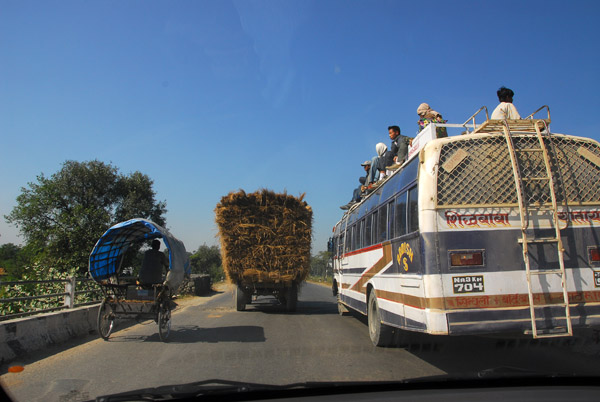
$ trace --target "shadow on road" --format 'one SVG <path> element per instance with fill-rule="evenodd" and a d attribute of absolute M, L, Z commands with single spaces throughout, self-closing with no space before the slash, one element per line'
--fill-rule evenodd
<path fill-rule="evenodd" d="M 490 378 L 544 375 L 561 376 L 581 375 L 586 376 L 597 376 L 599 371 L 597 367 L 597 356 L 584 356 L 573 347 L 586 340 L 571 338 L 560 338 L 536 340 L 518 335 L 476 336 L 440 336 L 402 331 L 403 342 L 388 349 L 403 349 L 423 361 L 447 373 L 450 377 L 463 378 Z M 368 335 L 368 326 L 367 317 L 358 313 L 350 313 L 348 319 L 354 318 L 364 324 L 364 330 Z"/>
<path fill-rule="evenodd" d="M 175 326 L 171 328 L 171 332 L 168 339 L 168 343 L 180 344 L 205 342 L 206 343 L 233 342 L 265 342 L 266 340 L 263 327 L 255 326 L 232 326 L 226 327 L 204 328 L 193 325 L 194 326 Z M 158 342 L 162 343 L 157 332 L 151 335 L 135 335 L 115 336 L 110 339 L 111 342 Z"/>
<path fill-rule="evenodd" d="M 276 299 L 267 297 L 261 298 L 246 306 L 246 310 L 249 311 L 259 312 L 267 314 L 282 314 L 305 315 L 320 315 L 337 314 L 337 305 L 338 304 L 324 301 L 298 301 L 296 312 L 290 313 L 286 312 L 285 306 L 280 303 Z"/>

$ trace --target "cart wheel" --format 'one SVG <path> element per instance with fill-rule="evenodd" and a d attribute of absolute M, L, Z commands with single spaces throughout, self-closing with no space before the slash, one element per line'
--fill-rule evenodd
<path fill-rule="evenodd" d="M 369 293 L 368 304 L 368 324 L 370 339 L 375 346 L 390 346 L 394 335 L 393 328 L 387 325 L 382 323 L 380 312 L 378 306 L 376 295 L 374 289 Z"/>
<path fill-rule="evenodd" d="M 115 315 L 113 309 L 107 299 L 104 299 L 99 308 L 97 322 L 97 328 L 100 335 L 104 340 L 108 340 L 111 333 L 114 327 L 114 323 Z"/>
<path fill-rule="evenodd" d="M 171 310 L 169 307 L 168 302 L 164 302 L 160 304 L 158 316 L 159 334 L 160 339 L 164 342 L 166 342 L 168 337 L 170 333 L 171 323 Z"/>
<path fill-rule="evenodd" d="M 286 289 L 286 311 L 289 312 L 295 312 L 297 307 L 297 303 L 298 293 L 297 286 L 294 282 L 290 287 Z"/>
<path fill-rule="evenodd" d="M 243 311 L 245 310 L 246 302 L 246 297 L 244 291 L 239 287 L 241 286 L 237 286 L 236 289 L 236 310 L 239 311 Z"/>

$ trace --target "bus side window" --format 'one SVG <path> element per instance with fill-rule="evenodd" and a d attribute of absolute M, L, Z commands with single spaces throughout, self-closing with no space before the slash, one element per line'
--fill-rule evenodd
<path fill-rule="evenodd" d="M 413 232 L 419 230 L 418 215 L 418 197 L 417 188 L 416 186 L 409 190 L 408 198 L 409 198 L 409 228 L 409 232 Z"/>
<path fill-rule="evenodd" d="M 358 223 L 354 223 L 352 227 L 352 241 L 351 250 L 353 251 L 357 249 L 357 231 Z"/>
<path fill-rule="evenodd" d="M 350 251 L 351 235 L 351 227 L 348 225 L 346 229 L 344 247 L 344 253 L 346 253 Z"/>
<path fill-rule="evenodd" d="M 372 226 L 371 231 L 372 233 L 371 244 L 377 244 L 378 242 L 378 212 L 379 211 L 375 210 L 372 215 Z"/>
<path fill-rule="evenodd" d="M 389 232 L 388 239 L 392 239 L 395 237 L 394 230 L 394 203 L 393 201 L 388 203 L 388 209 L 387 207 L 388 215 L 388 221 L 387 223 Z"/>
<path fill-rule="evenodd" d="M 401 236 L 407 233 L 406 228 L 406 200 L 407 194 L 403 193 L 396 198 L 395 209 L 395 225 L 394 234 L 396 237 Z"/>
<path fill-rule="evenodd" d="M 365 218 L 361 219 L 357 226 L 358 226 L 357 241 L 357 248 L 359 249 L 363 247 L 364 247 L 364 219 Z"/>
<path fill-rule="evenodd" d="M 345 236 L 343 232 L 340 235 L 338 245 L 338 256 L 341 257 L 344 253 L 344 244 Z"/>
<path fill-rule="evenodd" d="M 367 215 L 365 219 L 365 229 L 364 242 L 364 246 L 366 247 L 371 245 L 371 221 L 372 215 Z"/>
<path fill-rule="evenodd" d="M 385 242 L 388 238 L 388 232 L 387 209 L 387 205 L 388 204 L 384 205 L 380 208 L 378 213 L 379 217 L 378 230 L 379 236 L 378 243 Z"/>

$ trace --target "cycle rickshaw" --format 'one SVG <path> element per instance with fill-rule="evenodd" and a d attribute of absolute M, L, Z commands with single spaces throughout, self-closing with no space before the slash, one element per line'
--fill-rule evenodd
<path fill-rule="evenodd" d="M 99 309 L 97 321 L 99 334 L 103 339 L 108 340 L 115 326 L 115 319 L 120 316 L 134 316 L 153 319 L 158 323 L 160 340 L 166 341 L 170 333 L 172 308 L 175 304 L 171 299 L 183 281 L 185 274 L 190 275 L 189 259 L 183 243 L 171 235 L 169 231 L 146 219 L 137 218 L 116 224 L 106 231 L 97 242 L 89 257 L 89 271 L 91 276 L 101 287 L 104 297 Z M 169 270 L 163 283 L 144 286 L 138 284 L 135 278 L 121 276 L 121 269 L 124 254 L 133 244 L 153 239 L 162 239 L 168 251 Z"/>

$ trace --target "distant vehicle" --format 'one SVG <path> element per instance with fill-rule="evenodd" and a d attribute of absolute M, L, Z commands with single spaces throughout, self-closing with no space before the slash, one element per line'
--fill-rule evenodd
<path fill-rule="evenodd" d="M 296 312 L 299 286 L 306 278 L 310 269 L 310 250 L 312 235 L 312 209 L 303 199 L 303 195 L 299 198 L 283 193 L 277 193 L 265 189 L 248 194 L 241 190 L 223 197 L 215 209 L 216 221 L 218 226 L 224 270 L 230 282 L 235 285 L 236 311 L 244 311 L 247 305 L 252 303 L 255 296 L 274 296 L 288 312 Z"/>
<path fill-rule="evenodd" d="M 429 124 L 415 139 L 407 162 L 361 202 L 352 207 L 335 226 L 329 249 L 333 252 L 334 272 L 333 292 L 337 294 L 340 312 L 351 309 L 367 315 L 370 338 L 375 345 L 382 346 L 401 340 L 410 331 L 441 335 L 519 332 L 536 338 L 572 336 L 574 327 L 597 326 L 600 319 L 600 144 L 592 139 L 550 133 L 550 110 L 546 105 L 523 120 L 491 120 L 487 118 L 487 108 L 483 107 L 463 124 Z M 435 139 L 436 127 L 464 127 L 466 135 Z M 486 121 L 477 126 L 474 118 L 485 108 Z M 545 108 L 548 112 L 548 119 L 533 119 L 534 115 Z"/>

